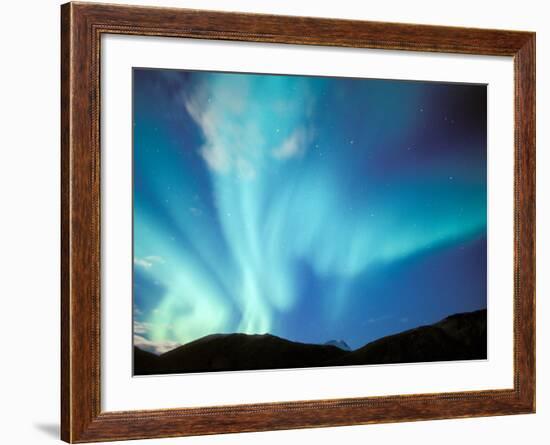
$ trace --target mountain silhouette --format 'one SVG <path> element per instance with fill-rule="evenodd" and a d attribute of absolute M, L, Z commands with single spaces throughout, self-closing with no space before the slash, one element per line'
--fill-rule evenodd
<path fill-rule="evenodd" d="M 419 327 L 376 340 L 337 359 L 330 361 L 326 365 L 350 365 L 407 363 L 460 360 L 487 359 L 487 349 L 486 310 L 479 311 L 452 315 L 432 325 Z"/>
<path fill-rule="evenodd" d="M 161 355 L 155 355 L 134 346 L 134 375 L 144 375 L 201 372 L 270 369 L 355 365 L 382 364 L 482 359 L 487 358 L 487 310 L 481 310 L 473 312 L 457 314 L 448 317 L 433 325 L 423 326 L 378 339 L 352 351 L 343 348 L 348 345 L 342 341 L 331 341 L 324 345 L 295 342 L 268 334 L 258 335 L 238 334 L 213 334 L 183 345 Z"/>
<path fill-rule="evenodd" d="M 337 347 L 343 350 L 347 351 L 351 351 L 351 349 L 347 343 L 343 340 L 331 340 L 327 342 L 326 341 L 325 345 L 332 345 Z"/>

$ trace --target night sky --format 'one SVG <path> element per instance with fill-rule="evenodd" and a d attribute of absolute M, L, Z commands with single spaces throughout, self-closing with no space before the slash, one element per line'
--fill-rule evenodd
<path fill-rule="evenodd" d="M 212 333 L 268 333 L 295 341 L 317 344 L 340 338 L 354 349 L 380 337 L 436 321 L 451 314 L 486 308 L 486 85 L 385 80 L 219 73 L 150 69 L 133 69 L 134 136 L 134 343 L 157 354 Z"/>

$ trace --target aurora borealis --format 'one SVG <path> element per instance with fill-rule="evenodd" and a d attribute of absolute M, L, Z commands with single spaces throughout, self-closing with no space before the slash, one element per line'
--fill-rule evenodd
<path fill-rule="evenodd" d="M 135 68 L 133 73 L 134 149 L 134 344 L 157 354 L 212 333 L 269 333 L 298 342 L 321 343 L 340 338 L 354 349 L 377 338 L 438 320 L 451 314 L 486 308 L 486 85 L 363 79 L 203 72 Z"/>

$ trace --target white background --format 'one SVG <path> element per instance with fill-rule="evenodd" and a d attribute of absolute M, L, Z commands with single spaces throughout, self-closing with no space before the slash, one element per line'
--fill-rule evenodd
<path fill-rule="evenodd" d="M 314 48 L 304 46 L 263 44 L 110 35 L 103 38 L 101 83 L 102 89 L 102 266 L 102 409 L 109 411 L 169 408 L 278 401 L 303 400 L 509 388 L 513 387 L 513 210 L 513 108 L 513 66 L 511 58 L 332 48 Z M 129 344 L 132 327 L 131 307 L 132 239 L 131 235 L 132 213 L 131 185 L 132 143 L 129 119 L 131 115 L 132 66 L 274 73 L 312 74 L 483 83 L 488 83 L 488 350 L 489 360 L 385 366 L 358 366 L 292 370 L 280 370 L 131 378 L 131 350 Z"/>
<path fill-rule="evenodd" d="M 29 0 L 25 2 L 9 2 L 3 7 L 1 84 L 2 136 L 0 171 L 0 190 L 2 201 L 2 229 L 0 233 L 3 309 L 1 313 L 3 344 L 0 383 L 2 426 L 0 430 L 1 441 L 10 444 L 51 442 L 57 439 L 59 403 L 59 1 L 50 0 Z M 297 443 L 307 442 L 363 444 L 367 441 L 390 443 L 455 444 L 485 440 L 501 444 L 510 444 L 525 440 L 532 444 L 546 443 L 550 409 L 549 351 L 550 324 L 543 321 L 550 311 L 544 297 L 550 290 L 550 278 L 544 272 L 550 265 L 550 235 L 548 231 L 549 200 L 542 198 L 544 190 L 550 188 L 549 175 L 543 170 L 550 162 L 548 151 L 550 132 L 544 125 L 550 118 L 550 87 L 546 81 L 550 61 L 548 19 L 544 2 L 524 0 L 519 6 L 517 1 L 482 2 L 465 0 L 461 2 L 414 1 L 359 2 L 355 0 L 328 2 L 297 0 L 230 0 L 174 1 L 134 0 L 132 3 L 301 15 L 310 15 L 390 21 L 537 30 L 537 59 L 538 171 L 538 243 L 537 363 L 538 383 L 536 415 L 363 426 L 180 439 L 153 440 L 148 443 L 214 444 Z"/>

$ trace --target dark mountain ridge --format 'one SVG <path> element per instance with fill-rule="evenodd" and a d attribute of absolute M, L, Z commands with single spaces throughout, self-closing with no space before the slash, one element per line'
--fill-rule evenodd
<path fill-rule="evenodd" d="M 346 351 L 350 351 L 352 350 L 347 343 L 343 340 L 331 340 L 323 344 L 328 345 L 332 345 L 337 347 L 341 349 Z"/>
<path fill-rule="evenodd" d="M 134 347 L 134 375 L 142 375 L 222 371 L 297 368 L 352 365 L 404 363 L 460 360 L 487 359 L 486 309 L 473 312 L 457 314 L 448 317 L 433 325 L 423 326 L 385 337 L 369 343 L 358 349 L 351 351 L 336 345 L 332 341 L 324 345 L 295 342 L 268 334 L 260 335 L 236 334 L 213 334 L 186 344 L 158 356 Z"/>

